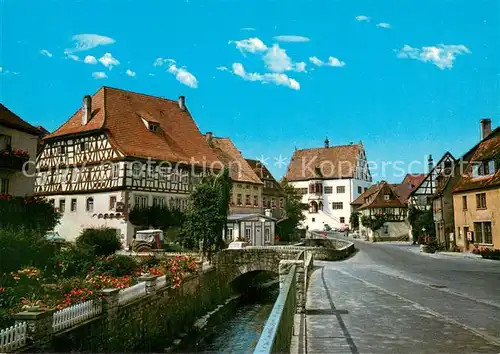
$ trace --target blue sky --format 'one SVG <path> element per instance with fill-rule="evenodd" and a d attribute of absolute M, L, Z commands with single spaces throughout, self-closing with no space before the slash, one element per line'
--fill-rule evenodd
<path fill-rule="evenodd" d="M 285 173 L 286 165 L 275 164 L 275 158 L 290 158 L 295 148 L 322 146 L 325 136 L 329 137 L 331 145 L 363 141 L 369 159 L 380 165 L 382 161 L 424 161 L 429 152 L 438 160 L 446 150 L 458 157 L 478 141 L 480 118 L 490 117 L 495 128 L 500 122 L 500 1 L 427 0 L 411 1 L 294 1 L 176 0 L 160 1 L 43 1 L 1 0 L 0 101 L 27 121 L 54 130 L 75 112 L 85 94 L 91 94 L 103 85 L 175 99 L 185 94 L 187 104 L 202 132 L 211 131 L 217 136 L 229 136 L 247 158 L 264 157 L 277 178 Z M 402 180 L 389 165 L 383 177 L 393 183 Z M 424 167 L 415 163 L 409 172 L 421 172 Z M 374 179 L 383 179 L 379 166 Z"/>

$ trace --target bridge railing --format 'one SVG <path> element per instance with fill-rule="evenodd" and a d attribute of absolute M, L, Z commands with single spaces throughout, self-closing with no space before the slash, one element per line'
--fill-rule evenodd
<path fill-rule="evenodd" d="M 286 352 L 289 348 L 293 332 L 294 320 L 296 309 L 296 279 L 297 265 L 292 265 L 284 281 L 278 297 L 274 305 L 270 315 L 266 323 L 254 352 L 259 354 L 274 353 L 279 353 Z"/>

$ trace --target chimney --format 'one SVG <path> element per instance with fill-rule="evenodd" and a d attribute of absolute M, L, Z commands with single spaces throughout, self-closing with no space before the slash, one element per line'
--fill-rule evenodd
<path fill-rule="evenodd" d="M 432 155 L 429 155 L 428 162 L 428 172 L 430 172 L 433 168 L 434 167 Z"/>
<path fill-rule="evenodd" d="M 185 96 L 179 96 L 178 102 L 179 108 L 183 111 L 187 110 L 186 109 L 185 102 Z"/>
<path fill-rule="evenodd" d="M 329 148 L 329 140 L 327 136 L 324 142 L 324 144 L 325 148 Z"/>
<path fill-rule="evenodd" d="M 481 119 L 480 123 L 481 125 L 481 140 L 482 140 L 488 136 L 491 132 L 491 119 L 487 118 L 483 118 L 485 119 Z"/>
<path fill-rule="evenodd" d="M 81 121 L 82 125 L 86 125 L 90 119 L 91 118 L 92 110 L 92 99 L 90 95 L 85 95 L 83 99 L 82 110 L 82 119 Z"/>
<path fill-rule="evenodd" d="M 206 132 L 205 134 L 206 142 L 210 145 L 212 141 L 213 133 L 211 132 Z"/>

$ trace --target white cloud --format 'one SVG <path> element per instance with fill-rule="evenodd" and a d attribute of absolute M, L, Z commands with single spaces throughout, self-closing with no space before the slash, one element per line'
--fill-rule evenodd
<path fill-rule="evenodd" d="M 272 71 L 277 72 L 281 72 L 288 71 L 292 69 L 292 62 L 289 56 L 287 55 L 285 50 L 281 48 L 275 43 L 264 56 L 263 59 L 267 68 Z"/>
<path fill-rule="evenodd" d="M 442 70 L 447 68 L 450 69 L 453 67 L 457 55 L 470 54 L 470 50 L 464 45 L 448 45 L 440 44 L 436 46 L 431 46 L 419 48 L 414 48 L 406 44 L 403 48 L 398 51 L 398 58 L 406 58 L 418 60 L 424 62 L 432 63 Z"/>
<path fill-rule="evenodd" d="M 299 72 L 306 72 L 306 65 L 308 65 L 304 62 L 299 62 L 293 65 L 295 65 L 295 70 Z"/>
<path fill-rule="evenodd" d="M 244 27 L 246 28 L 241 28 L 242 31 L 254 31 L 257 29 L 250 27 Z"/>
<path fill-rule="evenodd" d="M 222 71 L 226 71 L 229 69 L 225 66 L 220 66 L 216 68 L 217 70 Z"/>
<path fill-rule="evenodd" d="M 379 23 L 375 26 L 382 28 L 389 29 L 391 28 L 391 24 L 387 23 Z"/>
<path fill-rule="evenodd" d="M 243 39 L 245 40 L 237 41 L 230 41 L 227 43 L 231 44 L 235 44 L 236 46 L 242 53 L 247 52 L 254 54 L 257 53 L 267 51 L 268 47 L 258 38 L 254 37 L 256 38 Z"/>
<path fill-rule="evenodd" d="M 358 15 L 360 16 L 356 16 L 356 20 L 359 21 L 361 21 L 370 22 L 371 18 L 367 16 L 363 15 Z"/>
<path fill-rule="evenodd" d="M 154 76 L 156 75 L 152 73 L 149 73 L 148 75 L 153 77 Z"/>
<path fill-rule="evenodd" d="M 111 70 L 113 66 L 116 66 L 120 64 L 120 63 L 117 59 L 113 57 L 111 53 L 107 52 L 100 58 L 99 59 L 99 63 L 100 61 L 103 65 Z"/>
<path fill-rule="evenodd" d="M 310 62 L 319 67 L 324 66 L 338 67 L 342 67 L 346 65 L 347 64 L 343 61 L 342 61 L 335 57 L 330 56 L 327 62 L 322 61 L 322 60 L 315 56 L 313 56 L 309 58 Z"/>
<path fill-rule="evenodd" d="M 275 36 L 274 39 L 278 41 L 285 42 L 307 42 L 311 40 L 307 37 L 295 35 L 281 35 L 279 36 Z"/>
<path fill-rule="evenodd" d="M 81 60 L 79 56 L 72 54 L 67 54 L 66 57 L 66 59 L 70 59 L 78 62 L 79 61 Z"/>
<path fill-rule="evenodd" d="M 53 56 L 52 53 L 45 49 L 42 49 L 40 52 L 41 54 L 50 58 Z"/>
<path fill-rule="evenodd" d="M 162 66 L 166 64 L 175 64 L 176 62 L 175 60 L 167 58 L 163 58 L 159 57 L 154 61 L 153 66 Z"/>
<path fill-rule="evenodd" d="M 298 63 L 293 63 L 290 57 L 287 55 L 286 50 L 280 48 L 278 44 L 274 44 L 263 57 L 264 62 L 267 68 L 272 71 L 281 73 L 287 71 L 292 71 L 304 72 L 305 70 L 306 63 L 302 62 Z"/>
<path fill-rule="evenodd" d="M 328 60 L 327 66 L 337 67 L 342 67 L 346 65 L 344 61 L 340 61 L 338 58 L 330 56 Z"/>
<path fill-rule="evenodd" d="M 105 72 L 93 72 L 92 75 L 93 78 L 96 79 L 103 79 L 107 78 L 107 76 Z"/>
<path fill-rule="evenodd" d="M 0 67 L 0 75 L 19 75 L 19 72 L 13 72 L 8 70 L 3 67 Z"/>
<path fill-rule="evenodd" d="M 74 48 L 68 49 L 65 50 L 65 54 L 82 51 L 84 51 L 100 46 L 107 45 L 115 43 L 114 39 L 109 37 L 95 34 L 77 34 L 72 37 L 72 39 L 75 43 Z"/>
<path fill-rule="evenodd" d="M 313 56 L 309 58 L 310 62 L 314 64 L 315 65 L 320 66 L 324 65 L 324 62 L 315 56 Z"/>
<path fill-rule="evenodd" d="M 175 63 L 171 63 L 167 71 L 174 75 L 175 75 L 176 79 L 183 84 L 192 88 L 197 88 L 198 86 L 198 81 L 195 76 L 183 68 L 178 68 Z"/>
<path fill-rule="evenodd" d="M 131 77 L 135 77 L 136 75 L 137 74 L 133 71 L 129 69 L 127 69 L 126 72 L 127 75 Z"/>
<path fill-rule="evenodd" d="M 264 84 L 271 83 L 277 84 L 276 85 L 288 87 L 294 90 L 300 90 L 300 85 L 295 79 L 289 78 L 286 74 L 274 73 L 258 74 L 260 73 L 247 73 L 241 63 L 233 63 L 232 68 L 232 72 L 236 75 L 247 81 L 257 81 Z"/>
<path fill-rule="evenodd" d="M 88 55 L 84 58 L 84 63 L 87 64 L 97 64 L 97 60 L 94 56 Z"/>

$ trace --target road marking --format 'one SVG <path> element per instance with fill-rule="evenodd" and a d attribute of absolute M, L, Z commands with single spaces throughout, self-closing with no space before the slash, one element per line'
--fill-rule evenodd
<path fill-rule="evenodd" d="M 397 298 L 406 302 L 410 303 L 416 307 L 434 316 L 452 324 L 456 325 L 477 335 L 496 345 L 500 345 L 500 338 L 493 336 L 469 326 L 456 320 L 437 312 L 414 301 L 404 297 L 396 293 L 387 290 L 381 287 L 349 273 L 338 269 L 333 269 L 340 273 L 362 282 L 369 287 L 376 289 Z"/>
<path fill-rule="evenodd" d="M 500 308 L 500 304 L 487 300 L 478 299 L 463 293 L 457 292 L 448 288 L 444 288 L 440 286 L 434 286 L 431 284 L 421 281 L 412 278 L 402 274 L 393 272 L 387 269 L 375 269 L 371 268 L 372 270 L 385 275 L 392 277 L 401 279 L 412 283 L 429 287 L 435 290 L 443 292 L 470 300 L 471 301 L 498 308 Z"/>
<path fill-rule="evenodd" d="M 438 291 L 444 292 L 453 295 L 464 298 L 471 301 L 485 305 L 488 305 L 493 307 L 500 308 L 500 304 L 496 302 L 491 301 L 482 299 L 478 299 L 469 295 L 452 290 L 448 288 L 444 288 L 440 285 L 436 286 L 430 283 L 422 281 L 417 280 L 400 272 L 396 272 L 385 266 L 378 265 L 374 265 L 356 264 L 356 267 L 359 268 L 367 269 L 392 277 L 400 279 L 416 284 L 428 287 Z M 337 266 L 327 269 L 336 270 L 341 269 Z"/>

